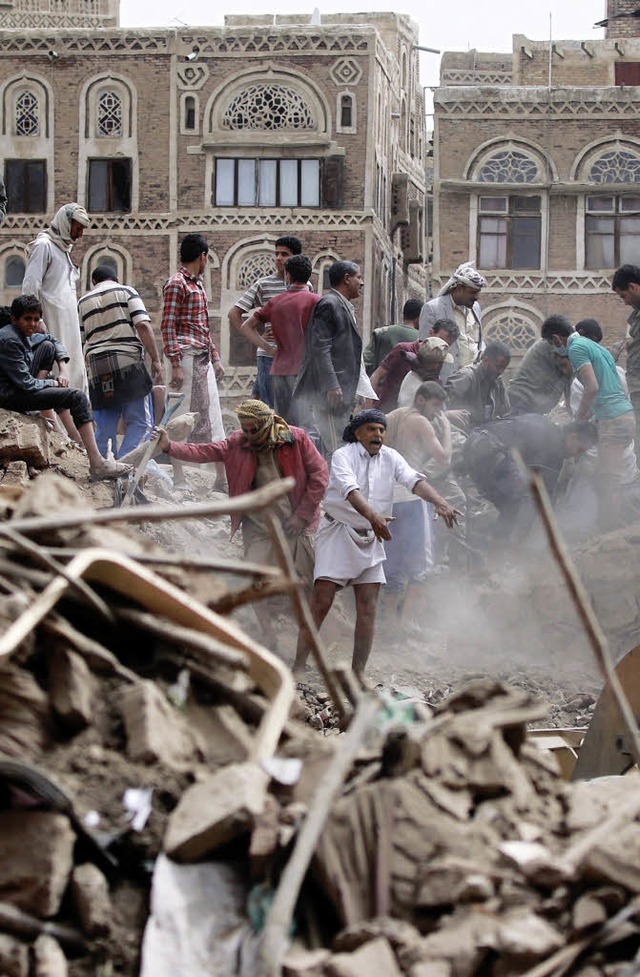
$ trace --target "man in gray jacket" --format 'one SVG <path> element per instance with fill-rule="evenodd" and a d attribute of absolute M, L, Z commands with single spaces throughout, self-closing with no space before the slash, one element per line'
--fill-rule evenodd
<path fill-rule="evenodd" d="M 481 289 L 486 286 L 486 280 L 469 262 L 459 266 L 441 290 L 438 296 L 424 304 L 420 315 L 419 332 L 420 339 L 427 338 L 434 323 L 441 319 L 448 319 L 457 324 L 459 331 L 459 339 L 449 348 L 454 360 L 454 371 L 478 361 L 485 346 L 482 330 L 481 311 L 478 299 Z"/>
<path fill-rule="evenodd" d="M 353 409 L 361 371 L 362 357 L 362 340 L 356 324 L 355 310 L 351 302 L 360 295 L 364 282 L 359 267 L 354 261 L 334 261 L 329 270 L 330 290 L 322 296 L 313 309 L 305 334 L 305 354 L 291 402 L 297 417 L 306 418 L 311 414 L 322 440 L 327 458 L 341 445 L 341 436 Z"/>

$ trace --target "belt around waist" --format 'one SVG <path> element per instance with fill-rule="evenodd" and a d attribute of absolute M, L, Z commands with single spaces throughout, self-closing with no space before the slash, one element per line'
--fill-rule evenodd
<path fill-rule="evenodd" d="M 357 534 L 361 536 L 365 537 L 372 531 L 369 529 L 361 529 L 353 527 L 349 527 Z M 331 523 L 336 522 L 335 518 L 330 515 L 329 513 L 325 512 L 324 514 L 324 518 Z"/>

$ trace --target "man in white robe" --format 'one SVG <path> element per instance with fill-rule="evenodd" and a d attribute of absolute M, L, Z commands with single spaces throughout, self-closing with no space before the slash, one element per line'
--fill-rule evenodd
<path fill-rule="evenodd" d="M 77 203 L 73 202 L 64 205 L 58 210 L 48 230 L 41 231 L 28 248 L 28 261 L 22 285 L 22 294 L 35 294 L 42 304 L 44 321 L 48 332 L 57 338 L 66 348 L 70 355 L 69 368 L 70 386 L 88 393 L 87 378 L 83 355 L 77 304 L 77 282 L 79 278 L 79 271 L 72 261 L 71 252 L 75 242 L 81 239 L 85 228 L 90 227 L 90 219 L 85 209 Z"/>

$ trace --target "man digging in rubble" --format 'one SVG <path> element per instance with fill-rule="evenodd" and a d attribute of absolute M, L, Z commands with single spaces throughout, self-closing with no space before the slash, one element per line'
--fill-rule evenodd
<path fill-rule="evenodd" d="M 377 600 L 380 586 L 386 582 L 383 567 L 385 556 L 383 541 L 392 539 L 388 524 L 392 521 L 393 492 L 395 484 L 402 484 L 419 497 L 434 505 L 436 513 L 452 528 L 459 514 L 429 484 L 421 473 L 412 469 L 396 450 L 383 446 L 388 418 L 376 408 L 358 413 L 347 425 L 343 434 L 345 445 L 333 454 L 328 488 L 324 500 L 324 512 L 317 535 L 313 593 L 311 607 L 314 623 L 319 628 L 330 610 L 338 589 L 353 586 L 356 606 L 356 619 L 352 665 L 354 671 L 362 675 L 367 664 L 373 641 Z M 302 630 L 299 635 L 294 671 L 297 676 L 303 676 L 309 650 L 307 636 Z"/>
<path fill-rule="evenodd" d="M 152 437 L 157 438 L 161 449 L 173 459 L 198 463 L 221 462 L 225 465 L 231 498 L 287 477 L 294 477 L 294 488 L 270 508 L 280 519 L 288 539 L 298 576 L 310 586 L 313 578 L 314 555 L 311 538 L 318 524 L 321 502 L 328 480 L 327 465 L 304 429 L 291 427 L 266 404 L 258 400 L 246 400 L 235 409 L 242 429 L 232 433 L 227 439 L 210 443 L 178 443 L 170 440 L 164 428 L 157 428 Z M 277 564 L 265 515 L 261 512 L 231 515 L 232 536 L 241 524 L 245 558 L 249 561 L 266 564 Z M 278 644 L 271 622 L 271 616 L 263 603 L 255 603 L 254 607 L 266 641 L 273 649 Z"/>
<path fill-rule="evenodd" d="M 37 347 L 32 347 L 28 339 L 38 331 L 42 312 L 41 303 L 35 295 L 25 295 L 15 298 L 11 307 L 12 323 L 0 328 L 0 407 L 19 412 L 39 411 L 53 408 L 60 417 L 66 429 L 83 444 L 88 454 L 91 480 L 114 479 L 130 471 L 129 465 L 106 460 L 100 453 L 96 443 L 89 400 L 85 393 L 71 386 L 67 372 L 63 368 L 55 377 L 51 373 L 61 346 L 54 336 L 45 335 Z"/>

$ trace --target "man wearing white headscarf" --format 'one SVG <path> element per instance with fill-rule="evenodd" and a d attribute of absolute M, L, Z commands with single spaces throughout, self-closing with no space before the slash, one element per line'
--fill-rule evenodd
<path fill-rule="evenodd" d="M 483 337 L 480 306 L 477 300 L 481 289 L 486 286 L 486 280 L 469 262 L 459 266 L 440 291 L 437 297 L 424 304 L 420 315 L 419 335 L 422 340 L 427 338 L 434 323 L 440 319 L 449 319 L 459 327 L 459 339 L 449 348 L 454 360 L 454 371 L 478 361 L 483 351 L 485 345 Z"/>
<path fill-rule="evenodd" d="M 49 228 L 39 233 L 36 239 L 29 244 L 27 265 L 22 285 L 22 294 L 36 294 L 43 307 L 43 318 L 48 332 L 60 340 L 70 354 L 69 371 L 70 385 L 87 393 L 88 387 L 83 355 L 78 314 L 76 287 L 80 272 L 72 261 L 71 251 L 76 241 L 81 239 L 85 228 L 90 227 L 90 220 L 86 210 L 77 203 L 73 202 L 64 205 L 58 210 Z"/>

